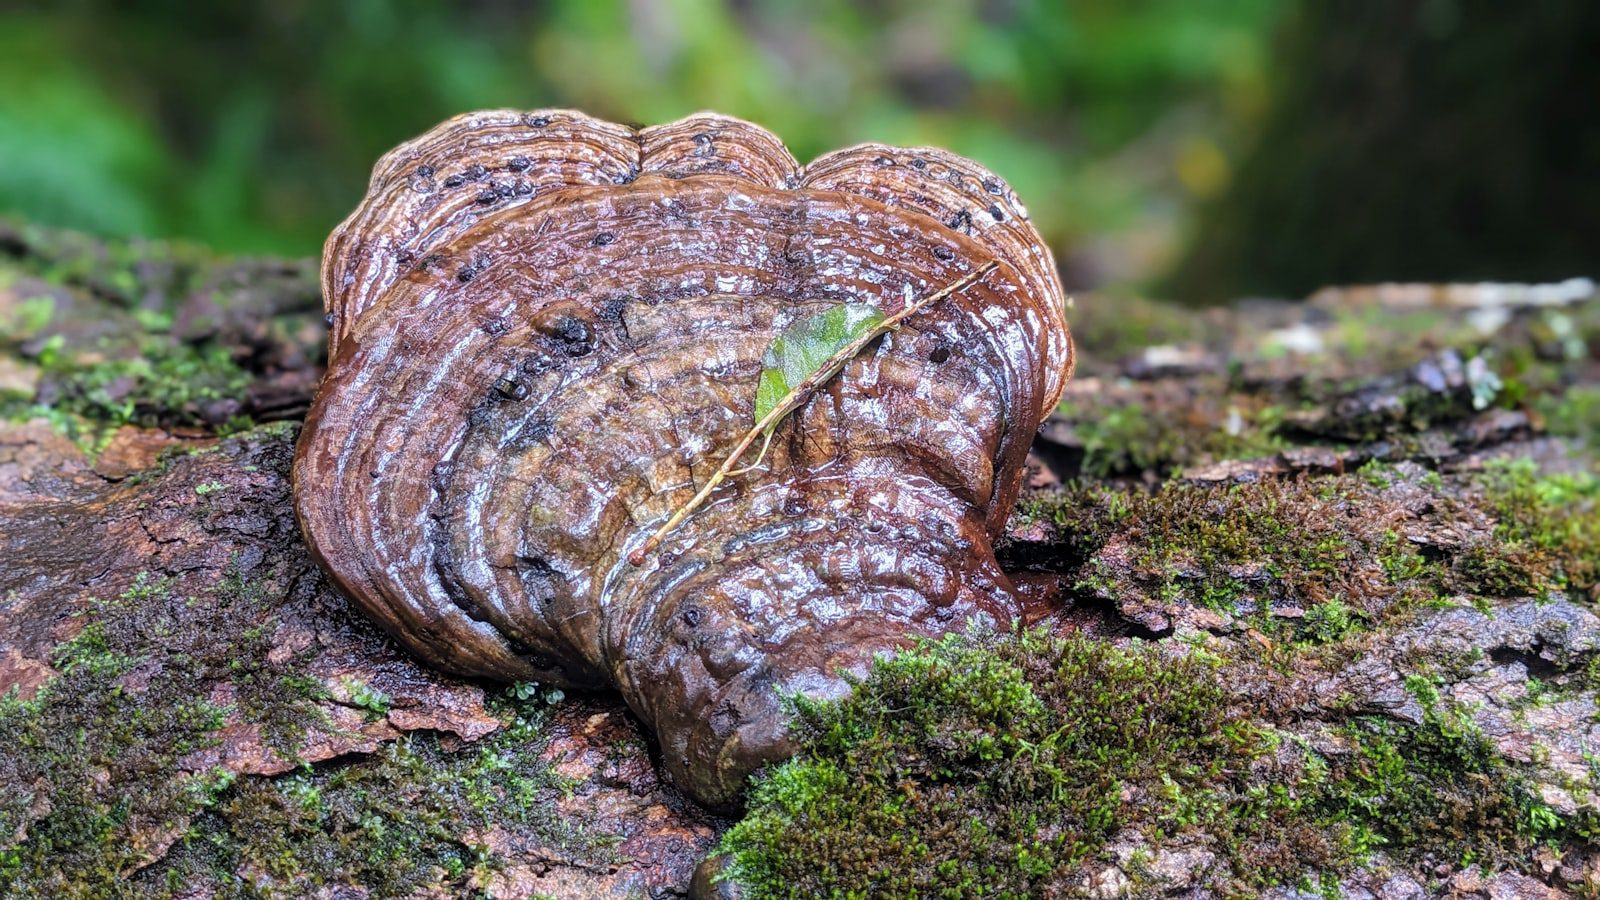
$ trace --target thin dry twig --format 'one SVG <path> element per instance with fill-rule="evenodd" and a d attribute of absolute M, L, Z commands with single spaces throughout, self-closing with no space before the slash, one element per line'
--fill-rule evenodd
<path fill-rule="evenodd" d="M 828 381 L 865 347 L 882 335 L 898 328 L 906 319 L 933 304 L 976 283 L 999 265 L 992 260 L 943 288 L 907 306 L 843 347 L 829 358 L 814 372 L 784 396 L 764 417 L 748 430 L 727 458 L 691 499 L 676 509 L 670 518 L 642 545 L 628 555 L 630 565 L 639 566 L 659 546 L 662 540 L 708 499 L 711 494 L 726 478 L 757 438 L 776 426 L 786 415 L 805 402 L 812 393 Z"/>

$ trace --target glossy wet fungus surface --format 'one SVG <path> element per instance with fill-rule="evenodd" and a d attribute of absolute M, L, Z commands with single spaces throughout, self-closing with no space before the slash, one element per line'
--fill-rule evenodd
<path fill-rule="evenodd" d="M 1018 496 L 1023 461 L 1037 426 L 1059 401 L 1074 358 L 1052 257 L 1006 184 L 973 163 L 938 150 L 856 146 L 800 166 L 773 135 L 742 121 L 706 114 L 639 131 L 565 111 L 463 115 L 396 149 L 377 163 L 365 202 L 329 237 L 321 273 L 330 324 L 330 363 L 297 449 L 296 510 L 310 547 L 341 589 L 419 657 L 458 674 L 585 688 L 616 688 L 661 741 L 663 764 L 684 791 L 713 806 L 734 802 L 752 770 L 791 753 L 784 696 L 840 697 L 875 654 L 979 620 L 1011 622 L 1020 601 L 990 550 Z M 638 568 L 625 559 L 701 485 L 750 425 L 763 352 L 790 323 L 846 301 L 871 304 L 890 314 L 994 261 L 999 268 L 875 342 L 781 425 L 762 468 L 729 482 Z"/>

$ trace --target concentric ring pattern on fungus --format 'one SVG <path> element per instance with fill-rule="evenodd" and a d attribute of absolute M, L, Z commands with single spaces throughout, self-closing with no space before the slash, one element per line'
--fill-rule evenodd
<path fill-rule="evenodd" d="M 660 740 L 663 764 L 686 793 L 713 806 L 735 804 L 749 773 L 788 752 L 783 695 L 837 696 L 876 653 L 980 619 L 1009 623 L 1019 603 L 989 546 L 1016 498 L 1027 446 L 1070 375 L 1072 348 L 1052 257 L 1006 184 L 974 163 L 939 150 L 857 146 L 800 166 L 775 136 L 744 121 L 706 114 L 639 131 L 567 111 L 489 111 L 458 117 L 389 153 L 376 165 L 365 201 L 327 240 L 322 277 L 330 323 L 330 365 L 300 439 L 295 468 L 296 513 L 316 557 L 344 593 L 423 660 L 464 675 L 618 691 Z M 998 268 L 874 342 L 781 424 L 762 467 L 727 482 L 639 567 L 625 559 L 698 488 L 750 426 L 764 350 L 789 324 L 845 301 L 874 304 L 888 315 L 993 260 Z"/>

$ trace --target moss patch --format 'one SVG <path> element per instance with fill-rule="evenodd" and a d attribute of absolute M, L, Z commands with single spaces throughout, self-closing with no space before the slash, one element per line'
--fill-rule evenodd
<path fill-rule="evenodd" d="M 1056 417 L 1070 425 L 1083 445 L 1082 475 L 1095 478 L 1150 472 L 1163 476 L 1179 468 L 1226 459 L 1264 457 L 1288 446 L 1276 437 L 1278 409 L 1240 395 L 1230 399 L 1219 379 L 1215 391 L 1199 390 L 1193 398 L 1152 397 L 1144 400 L 1125 397 L 1076 397 L 1060 406 Z"/>
<path fill-rule="evenodd" d="M 1263 482 L 1218 488 L 1172 482 L 1156 491 L 1089 485 L 1077 485 L 1059 497 L 1039 501 L 1034 515 L 1044 515 L 1070 544 L 1066 556 L 1083 561 L 1075 568 L 1077 590 L 1108 599 L 1165 606 L 1195 606 L 1232 614 L 1253 615 L 1262 624 L 1271 622 L 1275 612 L 1306 616 L 1305 633 L 1315 638 L 1343 635 L 1402 600 L 1433 596 L 1434 590 L 1422 565 L 1412 566 L 1405 541 L 1389 527 L 1395 516 L 1394 504 L 1361 479 L 1349 477 L 1316 481 Z"/>
<path fill-rule="evenodd" d="M 555 802 L 568 787 L 540 756 L 544 747 L 542 715 L 530 707 L 507 729 L 468 748 L 449 752 L 433 735 L 415 735 L 384 745 L 373 757 L 354 764 L 326 766 L 275 779 L 243 778 L 224 791 L 196 818 L 161 865 L 140 876 L 154 890 L 206 880 L 233 891 L 268 885 L 272 896 L 301 896 L 331 886 L 358 884 L 376 896 L 403 896 L 425 888 L 470 895 L 472 886 L 503 863 L 489 844 L 491 831 L 504 831 L 514 838 L 530 836 L 601 862 L 608 858 L 606 837 L 593 835 L 556 810 Z"/>
<path fill-rule="evenodd" d="M 226 349 L 146 339 L 138 356 L 95 362 L 68 359 L 51 354 L 41 358 L 44 382 L 49 404 L 59 410 L 114 427 L 125 424 L 158 425 L 198 425 L 225 422 L 242 403 L 253 376 L 235 363 Z"/>
<path fill-rule="evenodd" d="M 9 700 L 0 711 L 0 744 L 9 749 L 0 761 L 0 782 L 10 786 L 0 800 L 0 888 L 16 895 L 59 896 L 105 889 L 158 854 L 163 838 L 211 803 L 230 778 L 220 771 L 189 774 L 179 764 L 186 755 L 214 744 L 228 710 L 210 701 L 208 686 L 225 677 L 236 687 L 239 710 L 257 717 L 269 733 L 293 737 L 315 710 L 282 701 L 279 679 L 287 674 L 265 664 L 269 621 L 263 618 L 258 585 L 232 581 L 209 597 L 175 595 L 167 581 L 141 576 L 130 589 L 113 599 L 94 601 L 84 615 L 87 621 L 77 636 L 58 647 L 53 662 L 61 673 L 28 702 Z"/>
<path fill-rule="evenodd" d="M 1463 864 L 1481 861 L 1500 862 L 1544 842 L 1572 836 L 1575 823 L 1564 819 L 1542 801 L 1527 776 L 1499 755 L 1464 710 L 1444 700 L 1427 678 L 1413 675 L 1407 685 L 1425 707 L 1424 721 L 1419 726 L 1372 716 L 1358 718 L 1337 732 L 1349 745 L 1349 752 L 1336 763 L 1338 772 L 1318 802 L 1324 814 L 1350 824 L 1349 845 L 1359 854 L 1379 848 L 1402 854 L 1424 852 Z"/>
<path fill-rule="evenodd" d="M 1228 664 L 1206 654 L 1175 655 L 1170 645 L 1117 646 L 1084 638 L 1024 634 L 965 637 L 925 643 L 876 664 L 851 697 L 836 703 L 799 705 L 800 753 L 755 785 L 749 815 L 726 834 L 720 849 L 729 857 L 727 876 L 758 896 L 1019 896 L 1082 892 L 1091 864 L 1104 859 L 1112 842 L 1130 838 L 1207 848 L 1218 861 L 1204 877 L 1224 893 L 1252 892 L 1270 884 L 1303 882 L 1307 872 L 1334 873 L 1379 846 L 1400 855 L 1446 850 L 1454 857 L 1501 858 L 1567 829 L 1567 824 L 1536 800 L 1519 772 L 1492 752 L 1463 715 L 1436 698 L 1422 725 L 1363 718 L 1323 752 L 1291 739 L 1230 685 Z"/>
<path fill-rule="evenodd" d="M 1537 478 L 1522 464 L 1498 464 L 1480 479 L 1446 481 L 1422 470 L 1373 464 L 1346 476 L 1263 481 L 1219 487 L 1172 481 L 1155 490 L 1081 482 L 1024 501 L 1018 509 L 1021 523 L 1043 523 L 1052 535 L 1046 542 L 1049 567 L 1073 578 L 1077 592 L 1121 605 L 1173 611 L 1196 607 L 1247 619 L 1256 627 L 1272 633 L 1287 628 L 1300 640 L 1321 643 L 1338 640 L 1415 605 L 1463 595 L 1479 598 L 1534 596 L 1563 585 L 1592 590 L 1600 531 L 1596 481 L 1588 474 Z"/>
<path fill-rule="evenodd" d="M 443 884 L 459 886 L 499 860 L 487 845 L 490 830 L 537 836 L 551 845 L 583 846 L 590 858 L 604 858 L 598 841 L 552 812 L 566 785 L 540 756 L 545 746 L 538 703 L 501 698 L 494 713 L 514 725 L 453 753 L 431 735 L 405 739 L 385 747 L 374 758 L 310 768 L 285 778 L 237 777 L 220 767 L 196 770 L 194 752 L 217 745 L 223 725 L 233 719 L 259 726 L 263 739 L 290 761 L 310 726 L 330 727 L 320 706 L 328 694 L 297 657 L 269 661 L 279 585 L 231 579 L 206 595 L 183 596 L 166 580 L 142 576 L 117 598 L 91 602 L 78 635 L 58 647 L 51 661 L 60 673 L 27 702 L 11 696 L 0 709 L 0 896 L 102 896 L 112 892 L 165 897 L 202 882 L 251 895 L 297 896 L 321 884 L 362 883 L 385 897 Z M 355 702 L 380 715 L 388 699 L 368 688 Z"/>
<path fill-rule="evenodd" d="M 1495 536 L 1511 551 L 1527 561 L 1527 569 L 1536 583 L 1599 599 L 1600 581 L 1600 477 L 1588 472 L 1541 475 L 1531 460 L 1523 459 L 1493 463 L 1476 482 L 1484 503 L 1497 520 Z"/>

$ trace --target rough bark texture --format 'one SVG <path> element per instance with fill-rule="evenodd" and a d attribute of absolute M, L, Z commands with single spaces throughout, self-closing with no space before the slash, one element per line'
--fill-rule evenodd
<path fill-rule="evenodd" d="M 1076 895 L 1340 892 L 1350 896 L 1593 896 L 1600 885 L 1594 781 L 1600 626 L 1594 612 L 1600 539 L 1591 472 L 1600 428 L 1600 308 L 1578 285 L 1568 302 L 1356 292 L 1200 314 L 1083 297 L 1074 316 L 1083 358 L 1062 410 L 1036 442 L 1032 483 L 999 554 L 1029 598 L 1031 620 L 1110 645 L 1214 656 L 1231 719 L 1279 736 L 1279 749 L 1236 772 L 1237 789 L 1306 788 L 1305 753 L 1330 772 L 1340 815 L 1380 840 L 1355 852 L 1317 818 L 1276 817 L 1244 841 L 1203 810 L 1150 828 L 1138 778 L 1128 775 L 1123 817 L 1080 859 L 1044 875 L 1003 873 L 1028 891 Z M 679 896 L 730 823 L 697 809 L 666 784 L 644 733 L 614 697 L 567 697 L 537 684 L 506 688 L 440 675 L 416 663 L 333 592 L 302 546 L 290 509 L 287 470 L 326 336 L 310 264 L 223 260 L 167 244 L 113 244 L 4 225 L 0 243 L 0 697 L 0 896 L 307 896 Z M 1419 735 L 1469 735 L 1473 759 L 1423 755 Z M 1377 732 L 1397 754 L 1388 782 L 1366 764 Z M 849 872 L 850 860 L 811 857 L 810 872 Z"/>

